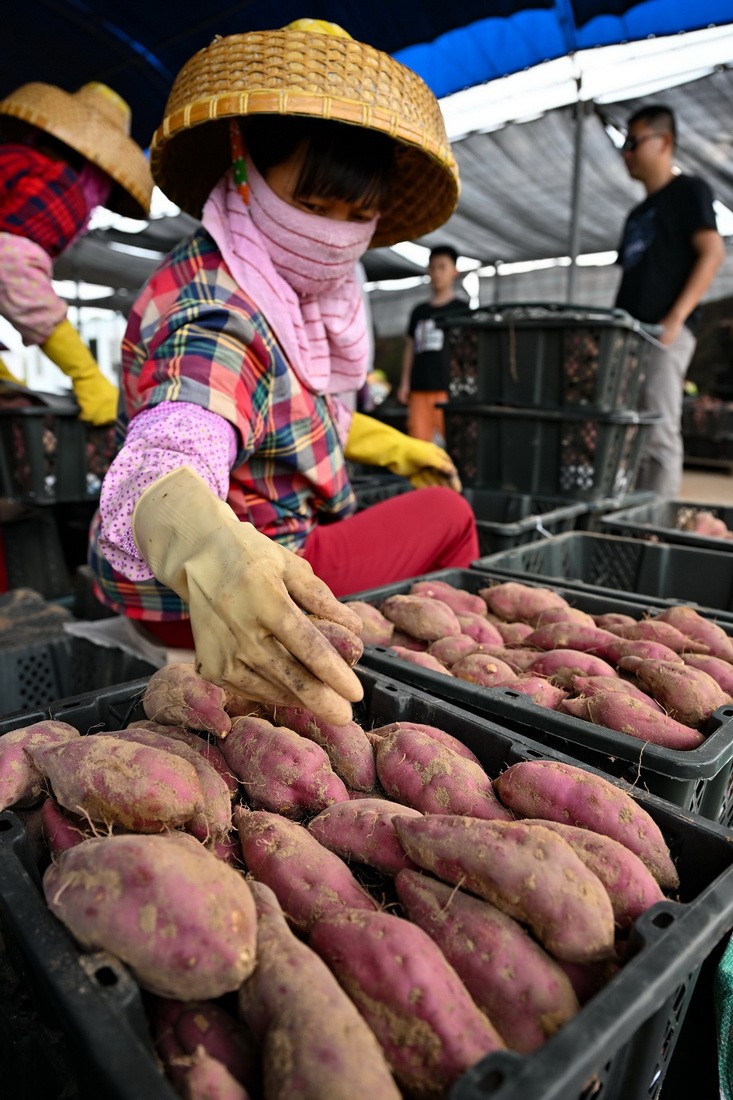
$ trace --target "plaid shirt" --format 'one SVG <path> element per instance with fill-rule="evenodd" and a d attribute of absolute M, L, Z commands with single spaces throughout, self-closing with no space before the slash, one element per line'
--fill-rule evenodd
<path fill-rule="evenodd" d="M 167 401 L 185 401 L 199 405 L 227 419 L 238 432 L 239 449 L 231 475 L 227 500 L 237 515 L 289 549 L 298 551 L 318 521 L 341 518 L 354 511 L 355 503 L 329 399 L 306 390 L 288 364 L 271 329 L 250 298 L 235 284 L 211 237 L 202 228 L 173 251 L 146 285 L 133 307 L 123 343 L 123 431 L 134 414 Z M 95 526 L 90 557 L 103 601 L 134 618 L 177 619 L 186 617 L 187 605 L 155 581 L 133 582 L 118 575 L 98 551 Z"/>
<path fill-rule="evenodd" d="M 85 223 L 88 212 L 87 204 L 75 171 L 62 161 L 57 161 L 28 145 L 0 144 L 0 231 L 24 237 L 39 245 L 52 259 L 58 256 L 76 236 Z"/>

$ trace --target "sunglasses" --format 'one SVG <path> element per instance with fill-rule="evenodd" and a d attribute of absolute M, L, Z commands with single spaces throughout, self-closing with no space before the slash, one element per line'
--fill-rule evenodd
<path fill-rule="evenodd" d="M 631 152 L 635 151 L 640 144 L 652 138 L 664 136 L 662 133 L 652 133 L 639 136 L 628 136 L 625 140 L 621 148 L 621 153 Z"/>

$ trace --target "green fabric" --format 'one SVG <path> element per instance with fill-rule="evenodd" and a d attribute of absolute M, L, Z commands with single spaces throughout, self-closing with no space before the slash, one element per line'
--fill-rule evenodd
<path fill-rule="evenodd" d="M 723 1100 L 733 1100 L 733 938 L 730 939 L 715 975 L 714 990 L 715 1011 L 717 1028 L 720 1092 Z"/>

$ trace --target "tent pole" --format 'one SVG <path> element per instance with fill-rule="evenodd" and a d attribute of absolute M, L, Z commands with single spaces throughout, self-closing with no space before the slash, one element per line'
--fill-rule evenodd
<path fill-rule="evenodd" d="M 581 79 L 577 78 L 578 96 L 575 107 L 575 132 L 571 211 L 569 252 L 570 264 L 568 271 L 567 290 L 567 300 L 570 304 L 575 300 L 577 281 L 577 259 L 580 242 L 580 207 L 583 161 L 583 153 L 585 122 L 588 105 L 580 99 Z"/>

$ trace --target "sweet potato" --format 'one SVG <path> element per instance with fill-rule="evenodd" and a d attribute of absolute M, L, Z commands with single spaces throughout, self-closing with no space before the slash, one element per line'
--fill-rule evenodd
<path fill-rule="evenodd" d="M 650 870 L 663 889 L 676 889 L 679 885 L 679 878 L 660 830 L 648 813 L 624 790 L 600 776 L 561 762 L 553 761 L 524 761 L 508 767 L 493 782 L 501 801 L 518 816 L 544 818 L 578 826 L 611 837 L 635 853 Z"/>
<path fill-rule="evenodd" d="M 570 963 L 558 961 L 558 963 L 570 981 L 581 1007 L 605 986 L 618 971 L 619 967 L 615 961 L 609 959 L 601 962 L 589 963 Z"/>
<path fill-rule="evenodd" d="M 336 726 L 317 717 L 306 707 L 276 707 L 273 712 L 275 721 L 316 743 L 325 751 L 335 772 L 349 787 L 367 791 L 371 790 L 376 782 L 376 775 L 373 749 L 363 729 L 354 720 L 343 726 Z"/>
<path fill-rule="evenodd" d="M 686 652 L 703 654 L 709 652 L 708 646 L 689 637 L 670 624 L 655 618 L 639 620 L 632 625 L 617 627 L 616 635 L 629 640 L 645 640 L 659 643 L 679 654 Z"/>
<path fill-rule="evenodd" d="M 618 636 L 616 643 L 609 643 L 604 649 L 605 658 L 617 665 L 623 658 L 633 658 L 639 660 L 672 661 L 672 662 L 683 663 L 680 655 L 661 643 L 648 640 L 625 639 Z"/>
<path fill-rule="evenodd" d="M 474 653 L 483 651 L 483 646 L 473 638 L 466 634 L 460 634 L 439 639 L 431 643 L 428 650 L 429 655 L 435 658 L 449 669 L 457 661 L 462 657 Z"/>
<path fill-rule="evenodd" d="M 395 733 L 401 730 L 413 730 L 426 735 L 465 758 L 480 766 L 480 762 L 473 752 L 457 738 L 439 728 L 427 724 L 404 721 L 398 721 L 373 729 L 369 735 L 376 746 L 378 739 Z"/>
<path fill-rule="evenodd" d="M 446 675 L 452 675 L 449 669 L 436 657 L 426 652 L 419 652 L 400 646 L 392 644 L 389 649 L 402 659 L 433 672 Z"/>
<path fill-rule="evenodd" d="M 127 728 L 132 729 L 138 728 L 151 730 L 172 739 L 182 742 L 200 754 L 214 769 L 220 776 L 226 785 L 232 799 L 239 791 L 239 782 L 237 778 L 229 768 L 220 748 L 200 734 L 183 726 L 166 725 L 149 719 L 145 719 L 130 723 Z"/>
<path fill-rule="evenodd" d="M 394 1073 L 406 1092 L 417 1100 L 443 1097 L 458 1076 L 487 1054 L 504 1046 L 488 1018 L 478 1009 L 457 974 L 428 935 L 415 924 L 387 913 L 348 910 L 323 917 L 310 929 L 309 944 L 323 958 L 375 1034 Z"/>
<path fill-rule="evenodd" d="M 121 835 L 89 840 L 61 854 L 44 874 L 43 887 L 48 906 L 85 949 L 109 951 L 127 963 L 141 987 L 160 996 L 188 1001 L 215 998 L 238 988 L 255 966 L 256 915 L 253 898 L 245 879 L 187 834 L 175 833 L 167 835 Z"/>
<path fill-rule="evenodd" d="M 409 918 L 430 935 L 463 981 L 474 1000 L 490 1019 L 509 1048 L 524 1053 L 534 1050 L 577 1013 L 579 1005 L 569 980 L 561 968 L 527 933 L 518 923 L 491 904 L 422 874 L 403 869 L 395 879 L 397 892 Z"/>
<path fill-rule="evenodd" d="M 319 916 L 334 909 L 349 908 L 375 909 L 378 905 L 358 883 L 342 860 L 323 846 L 301 825 L 273 813 L 236 809 L 233 821 L 239 833 L 244 861 L 251 875 L 272 889 L 284 911 L 293 923 L 300 927 L 307 927 Z"/>
<path fill-rule="evenodd" d="M 231 720 L 225 709 L 226 695 L 224 689 L 205 680 L 198 674 L 192 664 L 179 663 L 168 665 L 156 671 L 150 678 L 143 697 L 143 707 L 147 717 L 161 724 L 180 725 L 213 733 L 220 737 L 225 737 L 231 727 Z"/>
<path fill-rule="evenodd" d="M 608 630 L 615 633 L 615 628 L 619 626 L 628 625 L 632 625 L 638 621 L 631 616 L 623 613 L 603 613 L 592 617 L 595 623 L 599 628 Z"/>
<path fill-rule="evenodd" d="M 561 649 L 567 649 L 604 655 L 604 647 L 608 644 L 616 641 L 616 636 L 593 625 L 589 626 L 577 623 L 560 621 L 540 626 L 524 640 L 526 645 L 545 651 Z"/>
<path fill-rule="evenodd" d="M 568 606 L 551 608 L 544 612 L 538 617 L 537 624 L 538 628 L 555 623 L 563 622 L 586 626 L 590 628 L 596 628 L 597 624 L 591 615 L 577 608 Z"/>
<path fill-rule="evenodd" d="M 467 682 L 474 683 L 484 687 L 490 687 L 500 683 L 505 684 L 516 679 L 516 674 L 511 667 L 500 659 L 485 653 L 474 653 L 459 659 L 451 668 L 452 675 Z"/>
<path fill-rule="evenodd" d="M 191 763 L 169 752 L 102 734 L 72 739 L 65 743 L 30 750 L 34 764 L 49 781 L 56 799 L 64 808 L 106 826 L 118 825 L 132 832 L 153 833 L 184 825 L 203 811 L 203 796 L 197 773 Z"/>
<path fill-rule="evenodd" d="M 329 619 L 321 618 L 317 616 L 308 615 L 309 620 L 330 643 L 349 666 L 355 665 L 363 654 L 364 644 L 360 636 L 341 624 Z"/>
<path fill-rule="evenodd" d="M 609 837 L 575 826 L 546 819 L 529 819 L 532 823 L 556 832 L 567 841 L 582 861 L 602 882 L 610 898 L 617 927 L 623 929 L 630 927 L 637 918 L 658 901 L 664 900 L 664 896 L 657 882 L 640 858 L 619 842 Z"/>
<path fill-rule="evenodd" d="M 720 658 L 709 655 L 685 653 L 683 657 L 684 664 L 699 669 L 711 676 L 728 695 L 733 694 L 733 664 Z"/>
<path fill-rule="evenodd" d="M 190 763 L 194 769 L 200 785 L 202 796 L 202 809 L 186 822 L 186 827 L 198 840 L 215 842 L 224 838 L 231 828 L 231 802 L 228 787 L 220 775 L 203 756 L 184 742 L 153 731 L 137 727 L 113 732 L 106 735 L 122 740 L 132 742 L 171 753 Z"/>
<path fill-rule="evenodd" d="M 345 785 L 333 770 L 326 752 L 314 742 L 283 726 L 276 726 L 264 719 L 244 717 L 233 720 L 231 732 L 222 746 L 227 763 L 240 780 L 253 806 L 274 811 L 296 819 L 308 813 L 315 813 L 335 802 L 345 801 L 348 797 Z"/>
<path fill-rule="evenodd" d="M 0 810 L 31 805 L 41 797 L 43 790 L 43 775 L 34 764 L 26 749 L 39 748 L 46 745 L 60 744 L 80 736 L 79 731 L 67 723 L 45 720 L 12 731 L 0 737 Z"/>
<path fill-rule="evenodd" d="M 733 641 L 725 631 L 716 623 L 704 618 L 693 607 L 675 606 L 662 611 L 656 618 L 674 626 L 688 637 L 708 646 L 709 653 L 721 659 L 733 662 Z"/>
<path fill-rule="evenodd" d="M 346 860 L 355 860 L 374 867 L 385 874 L 396 875 L 400 870 L 414 866 L 405 854 L 397 838 L 393 823 L 394 816 L 421 816 L 419 811 L 385 799 L 364 798 L 333 805 L 320 813 L 307 824 L 308 831 L 324 846 Z"/>
<path fill-rule="evenodd" d="M 583 676 L 573 675 L 570 681 L 570 686 L 577 694 L 587 697 L 615 692 L 633 697 L 660 712 L 662 708 L 651 697 L 632 682 L 616 675 L 612 676 Z"/>
<path fill-rule="evenodd" d="M 192 1064 L 186 1057 L 194 1055 L 200 1050 L 208 1057 L 224 1067 L 233 1080 L 250 1089 L 257 1089 L 259 1077 L 259 1057 L 254 1038 L 246 1026 L 233 1017 L 219 1003 L 212 1001 L 186 1002 L 157 998 L 152 1003 L 150 1011 L 151 1029 L 155 1045 L 162 1057 L 168 1074 L 176 1084 L 183 1084 Z M 178 1068 L 166 1056 L 167 1052 L 177 1053 Z"/>
<path fill-rule="evenodd" d="M 202 1047 L 189 1056 L 190 1065 L 183 1082 L 181 1091 L 183 1100 L 250 1100 L 250 1093 L 234 1078 L 223 1064 L 210 1056 Z"/>
<path fill-rule="evenodd" d="M 416 638 L 398 629 L 394 629 L 390 645 L 393 647 L 399 647 L 416 652 L 423 652 L 427 651 L 429 645 L 428 641 Z"/>
<path fill-rule="evenodd" d="M 384 617 L 376 607 L 363 601 L 347 601 L 347 606 L 358 615 L 362 622 L 361 639 L 364 645 L 389 645 L 394 631 L 394 624 Z"/>
<path fill-rule="evenodd" d="M 437 580 L 416 581 L 411 587 L 409 594 L 425 596 L 440 600 L 445 603 L 456 613 L 469 612 L 484 616 L 486 615 L 486 605 L 480 596 L 472 594 L 446 582 Z"/>
<path fill-rule="evenodd" d="M 710 675 L 701 670 L 682 663 L 641 661 L 631 669 L 638 680 L 666 710 L 670 717 L 688 726 L 696 728 L 706 721 L 717 708 L 732 702 L 731 698 Z M 628 657 L 619 662 L 622 668 L 627 667 Z"/>
<path fill-rule="evenodd" d="M 40 811 L 43 833 L 50 855 L 54 858 L 62 852 L 79 844 L 91 836 L 90 830 L 84 828 L 81 823 L 69 817 L 62 812 L 57 802 L 51 797 L 47 797 L 41 805 Z"/>
<path fill-rule="evenodd" d="M 529 634 L 531 634 L 534 628 L 531 624 L 522 622 L 504 622 L 498 619 L 495 624 L 497 629 L 501 636 L 505 646 L 515 646 L 522 645 Z"/>
<path fill-rule="evenodd" d="M 399 1100 L 400 1095 L 374 1034 L 320 957 L 290 931 L 273 891 L 257 881 L 252 886 L 258 913 L 258 965 L 239 990 L 239 1012 L 261 1044 L 265 1095 L 269 1100 L 353 1100 L 356 1082 L 360 1095 L 381 1100 Z"/>
<path fill-rule="evenodd" d="M 510 690 L 529 697 L 535 704 L 554 710 L 558 709 L 561 703 L 566 697 L 566 691 L 540 676 L 522 675 L 505 685 Z"/>
<path fill-rule="evenodd" d="M 503 645 L 503 639 L 498 629 L 491 624 L 485 616 L 471 612 L 458 612 L 456 616 L 460 624 L 462 633 L 474 638 L 478 642 L 485 645 Z"/>
<path fill-rule="evenodd" d="M 529 666 L 528 671 L 535 675 L 553 677 L 560 673 L 587 676 L 617 676 L 616 670 L 604 660 L 590 653 L 585 653 L 572 649 L 557 649 L 542 653 L 536 657 Z"/>
<path fill-rule="evenodd" d="M 489 610 L 500 618 L 509 621 L 536 622 L 543 613 L 553 608 L 560 608 L 570 606 L 564 598 L 550 589 L 525 585 L 519 582 L 505 582 L 481 589 L 477 593 L 485 602 Z"/>
<path fill-rule="evenodd" d="M 405 595 L 394 595 L 387 598 L 380 607 L 382 614 L 391 621 L 401 630 L 416 638 L 428 641 L 434 641 L 441 637 L 461 634 L 461 628 L 456 615 L 450 607 L 442 601 L 425 596 Z"/>
<path fill-rule="evenodd" d="M 477 818 L 506 820 L 511 817 L 494 795 L 491 781 L 481 767 L 453 751 L 417 729 L 407 727 L 379 738 L 376 742 L 376 762 L 378 778 L 386 793 L 397 801 L 424 813 L 437 814 L 469 814 Z"/>
<path fill-rule="evenodd" d="M 486 648 L 485 652 L 490 656 L 501 660 L 517 673 L 526 672 L 540 655 L 540 651 L 529 648 L 517 647 L 513 648 L 495 646 Z"/>
<path fill-rule="evenodd" d="M 576 717 L 582 718 L 633 737 L 672 749 L 687 750 L 697 748 L 705 740 L 700 733 L 677 721 L 659 709 L 624 692 L 602 692 L 595 695 L 563 700 L 559 709 Z"/>
<path fill-rule="evenodd" d="M 432 815 L 421 819 L 394 818 L 395 829 L 407 855 L 417 864 L 447 882 L 464 887 L 488 901 L 511 917 L 529 925 L 539 941 L 555 958 L 581 962 L 609 957 L 614 951 L 614 922 L 610 900 L 600 881 L 582 862 L 567 843 L 549 830 L 518 821 L 482 821 L 473 817 Z"/>

